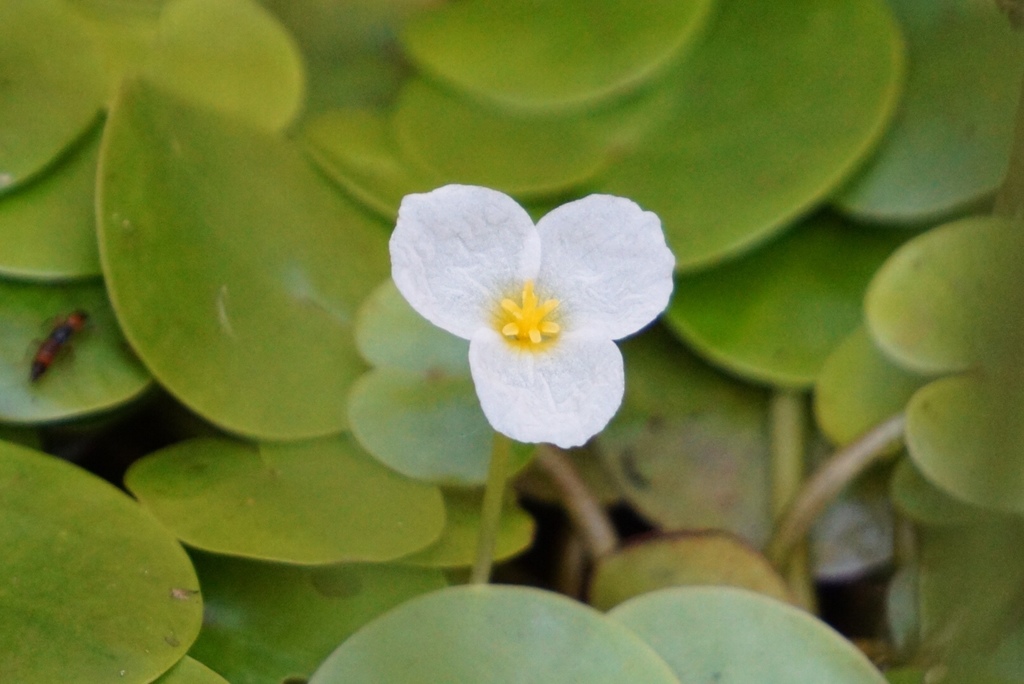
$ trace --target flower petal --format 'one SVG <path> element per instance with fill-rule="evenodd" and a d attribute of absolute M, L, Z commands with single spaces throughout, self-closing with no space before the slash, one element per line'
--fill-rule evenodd
<path fill-rule="evenodd" d="M 654 213 L 645 211 L 630 200 L 609 195 L 591 195 L 582 199 L 560 206 L 543 217 L 537 226 L 542 245 L 542 260 L 537 282 L 538 291 L 560 300 L 559 314 L 566 330 L 587 330 L 612 339 L 618 339 L 637 331 L 659 315 L 667 305 L 673 286 L 674 257 L 666 244 L 660 220 Z"/>
<path fill-rule="evenodd" d="M 486 328 L 478 331 L 470 342 L 469 357 L 472 376 L 485 415 L 495 430 L 518 441 L 529 443 L 547 442 L 565 448 L 581 445 L 604 428 L 620 406 L 624 390 L 624 376 L 622 356 L 613 341 L 584 334 L 564 334 L 542 351 L 528 351 L 507 343 L 496 331 Z"/>
<path fill-rule="evenodd" d="M 535 276 L 539 265 L 540 244 L 536 229 L 527 212 L 506 194 L 476 186 L 448 185 L 424 194 L 410 194 L 402 200 L 396 226 L 390 241 L 393 278 L 399 290 L 416 311 L 436 325 L 468 340 L 475 330 L 491 322 L 501 298 Z"/>

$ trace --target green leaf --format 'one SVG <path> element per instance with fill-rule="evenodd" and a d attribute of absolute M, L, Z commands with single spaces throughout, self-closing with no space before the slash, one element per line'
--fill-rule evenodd
<path fill-rule="evenodd" d="M 83 26 L 96 48 L 107 76 L 107 99 L 111 100 L 116 96 L 122 78 L 139 71 L 149 57 L 157 38 L 160 14 L 167 0 L 65 0 L 75 7 L 83 21 Z"/>
<path fill-rule="evenodd" d="M 153 683 L 156 684 L 228 684 L 228 681 L 206 666 L 193 658 L 186 656 L 177 664 Z"/>
<path fill-rule="evenodd" d="M 100 251 L 109 294 L 127 338 L 163 386 L 193 410 L 222 428 L 261 438 L 294 439 L 331 434 L 344 428 L 347 391 L 364 367 L 355 350 L 352 329 L 356 306 L 387 274 L 385 235 L 380 228 L 343 199 L 283 140 L 186 105 L 139 81 L 126 86 L 112 111 L 102 149 L 99 181 Z"/>
<path fill-rule="evenodd" d="M 69 419 L 115 408 L 137 398 L 151 385 L 151 379 L 126 344 L 101 283 L 89 282 L 54 285 L 41 285 L 0 281 L 0 384 L 4 389 L 0 394 L 0 420 L 19 423 L 43 423 Z M 74 334 L 60 350 L 47 371 L 35 383 L 29 379 L 32 362 L 41 342 L 75 309 L 88 313 L 88 318 L 84 329 Z"/>
<path fill-rule="evenodd" d="M 598 560 L 588 591 L 589 602 L 599 610 L 606 611 L 627 600 L 648 592 L 669 587 L 707 585 L 740 587 L 785 601 L 793 600 L 785 581 L 764 556 L 732 535 L 715 531 L 703 531 L 644 538 Z"/>
<path fill-rule="evenodd" d="M 1012 306 L 1020 301 L 1012 295 L 1021 284 L 1018 265 L 1023 252 L 1019 229 L 997 218 L 981 216 L 952 222 L 921 235 L 910 241 L 889 258 L 873 279 L 865 298 L 865 313 L 869 332 L 886 355 L 908 369 L 933 374 L 967 369 L 986 359 L 995 341 L 992 334 L 1004 328 L 1022 315 Z"/>
<path fill-rule="evenodd" d="M 118 682 L 146 684 L 183 657 L 201 628 L 202 608 L 197 578 L 183 549 L 157 521 L 115 487 L 58 458 L 0 442 L 0 545 L 5 551 L 0 558 L 0 648 L 0 682 Z"/>
<path fill-rule="evenodd" d="M 372 564 L 357 564 L 310 568 L 285 566 L 193 553 L 204 596 L 204 627 L 190 653 L 219 671 L 234 684 L 277 684 L 289 677 L 308 677 L 333 649 L 364 624 L 388 610 L 418 595 L 445 587 L 445 581 L 439 571 Z"/>
<path fill-rule="evenodd" d="M 834 443 L 840 445 L 848 444 L 879 423 L 904 410 L 913 393 L 928 381 L 925 377 L 905 370 L 892 362 L 878 350 L 862 325 L 836 347 L 823 364 L 814 389 L 814 409 L 817 422 L 823 433 Z"/>
<path fill-rule="evenodd" d="M 468 341 L 455 336 L 429 322 L 413 309 L 399 292 L 390 277 L 368 297 L 360 308 L 356 320 L 356 344 L 364 359 L 374 366 L 400 369 L 428 374 L 469 375 Z"/>
<path fill-rule="evenodd" d="M 1024 513 L 1024 474 L 1019 466 L 1024 444 L 1024 388 L 1020 384 L 1023 379 L 1019 373 L 997 379 L 980 374 L 954 376 L 933 382 L 917 392 L 908 406 L 906 438 L 907 448 L 916 465 L 929 480 L 955 496 L 975 505 Z"/>
<path fill-rule="evenodd" d="M 903 72 L 902 41 L 890 11 L 882 0 L 803 0 L 769 3 L 723 0 L 708 35 L 674 77 L 679 95 L 678 113 L 645 140 L 638 150 L 613 168 L 599 189 L 631 198 L 660 216 L 680 271 L 711 266 L 763 242 L 819 202 L 841 184 L 874 147 L 887 125 L 897 103 Z"/>
<path fill-rule="evenodd" d="M 403 45 L 417 66 L 463 89 L 512 107 L 553 108 L 585 103 L 632 88 L 676 58 L 700 34 L 713 4 L 708 0 L 649 0 L 641 4 L 618 0 L 568 0 L 556 3 L 515 0 L 472 0 L 445 5 L 411 18 L 402 34 Z"/>
<path fill-rule="evenodd" d="M 480 485 L 486 480 L 490 459 L 493 431 L 482 411 L 471 378 L 464 376 L 450 376 L 440 373 L 427 375 L 393 368 L 378 368 L 367 373 L 353 386 L 349 401 L 349 420 L 353 433 L 362 445 L 385 465 L 409 477 L 445 484 Z"/>
<path fill-rule="evenodd" d="M 767 397 L 763 391 L 716 373 L 658 328 L 621 344 L 628 379 L 623 409 L 598 438 L 599 453 L 625 499 L 646 517 L 665 529 L 719 528 L 729 530 L 758 545 L 765 540 L 769 530 L 767 478 L 768 449 L 766 425 Z"/>
<path fill-rule="evenodd" d="M 906 33 L 910 68 L 898 115 L 872 160 L 840 192 L 834 201 L 843 210 L 864 220 L 918 222 L 943 216 L 994 192 L 1006 170 L 1013 136 L 1014 118 L 1024 66 L 1024 42 L 995 4 L 965 0 L 894 0 L 890 3 Z"/>
<path fill-rule="evenodd" d="M 656 591 L 633 599 L 614 608 L 609 615 L 641 636 L 667 661 L 682 682 L 714 682 L 718 684 L 746 684 L 750 682 L 766 684 L 878 684 L 886 681 L 860 651 L 825 624 L 806 612 L 771 598 L 743 590 L 724 587 L 687 587 Z"/>
<path fill-rule="evenodd" d="M 353 108 L 328 111 L 312 120 L 303 131 L 303 142 L 311 158 L 330 178 L 359 201 L 391 222 L 395 222 L 402 197 L 408 194 L 428 191 L 444 184 L 442 180 L 433 178 L 429 172 L 410 164 L 399 149 L 393 135 L 390 119 L 374 111 Z"/>
<path fill-rule="evenodd" d="M 916 466 L 928 480 L 958 498 L 978 506 L 1017 512 L 1024 512 L 1024 475 L 1017 466 L 1024 454 L 1024 422 L 1020 419 L 1024 400 L 1024 370 L 1020 363 L 1020 351 L 1024 346 L 1024 281 L 1018 268 L 1024 253 L 1024 241 L 1017 226 L 992 217 L 977 217 L 951 223 L 916 238 L 895 253 L 874 278 L 866 298 L 866 316 L 869 330 L 878 346 L 894 361 L 911 369 L 934 373 L 953 373 L 924 386 L 913 395 L 907 408 L 906 445 Z"/>
<path fill-rule="evenodd" d="M 430 175 L 446 181 L 489 187 L 517 196 L 548 195 L 578 187 L 604 171 L 612 161 L 613 151 L 608 143 L 588 129 L 585 119 L 575 116 L 512 113 L 486 106 L 449 93 L 422 80 L 408 81 L 400 93 L 393 120 L 395 138 L 400 148 L 414 164 L 429 170 Z"/>
<path fill-rule="evenodd" d="M 949 662 L 972 660 L 990 652 L 1007 631 L 1007 626 L 1018 622 L 1022 604 L 1019 588 L 1024 580 L 1024 567 L 1019 550 L 1024 542 L 1024 530 L 1018 517 L 979 524 L 918 528 L 918 545 L 921 570 L 918 595 L 921 617 L 921 633 L 926 636 L 942 634 L 945 660 Z"/>
<path fill-rule="evenodd" d="M 413 599 L 365 626 L 342 645 L 318 669 L 308 684 L 455 684 L 504 683 L 563 684 L 574 682 L 593 684 L 636 682 L 645 684 L 678 683 L 661 659 L 633 633 L 597 612 L 560 595 L 526 587 L 476 585 L 450 588 Z"/>
<path fill-rule="evenodd" d="M 353 385 L 349 398 L 349 421 L 353 434 L 366 449 L 387 466 L 410 477 L 445 484 L 472 485 L 485 483 L 490 461 L 493 431 L 480 407 L 469 372 L 467 342 L 432 325 L 413 310 L 389 279 L 369 296 L 357 315 L 356 342 L 365 359 L 379 366 L 366 374 Z M 512 471 L 519 471 L 532 457 L 533 449 L 513 450 Z"/>
<path fill-rule="evenodd" d="M 337 437 L 302 443 L 253 445 L 217 438 L 198 438 L 163 449 L 134 463 L 124 478 L 127 488 L 185 543 L 202 550 L 257 559 L 304 564 L 389 561 L 412 553 L 438 540 L 444 525 L 444 505 L 438 488 L 411 481 L 384 468 L 357 447 L 350 437 Z"/>
<path fill-rule="evenodd" d="M 95 202 L 96 173 L 101 127 L 97 125 L 86 139 L 78 144 L 46 175 L 8 195 L 0 197 L 0 274 L 17 278 L 41 280 L 60 280 L 100 274 L 96 235 Z"/>
<path fill-rule="evenodd" d="M 472 566 L 476 557 L 483 492 L 449 489 L 444 492 L 446 511 L 445 528 L 440 539 L 432 545 L 421 551 L 401 559 L 398 563 L 426 567 L 451 568 Z M 516 555 L 530 546 L 534 536 L 535 524 L 533 518 L 517 504 L 514 493 L 510 491 L 505 494 L 493 557 L 495 561 L 503 561 Z"/>
<path fill-rule="evenodd" d="M 893 503 L 902 513 L 918 523 L 930 525 L 961 525 L 992 521 L 996 516 L 992 512 L 957 499 L 929 482 L 921 474 L 909 459 L 902 459 L 897 465 L 893 473 L 890 485 L 891 496 Z"/>
<path fill-rule="evenodd" d="M 750 380 L 790 388 L 806 388 L 814 383 L 829 353 L 856 327 L 861 318 L 861 302 L 870 277 L 904 238 L 891 232 L 856 230 L 828 216 L 813 217 L 776 241 L 743 258 L 703 272 L 678 276 L 673 297 L 664 318 L 668 325 L 702 355 L 731 372 Z"/>
<path fill-rule="evenodd" d="M 99 59 L 78 17 L 69 6 L 58 0 L 5 0 L 0 5 L 0 193 L 36 175 L 94 122 L 103 104 L 105 81 Z"/>
<path fill-rule="evenodd" d="M 171 0 L 164 8 L 160 18 L 157 37 L 147 63 L 146 76 L 158 85 L 188 100 L 269 130 L 279 130 L 287 127 L 297 114 L 303 102 L 305 77 L 301 54 L 293 39 L 267 10 L 253 0 Z"/>

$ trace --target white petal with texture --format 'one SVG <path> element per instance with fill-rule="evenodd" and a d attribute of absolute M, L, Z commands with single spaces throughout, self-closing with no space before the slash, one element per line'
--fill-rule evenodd
<path fill-rule="evenodd" d="M 476 186 L 448 185 L 427 193 L 407 195 L 402 201 L 396 226 L 390 241 L 392 276 L 399 290 L 416 311 L 436 325 L 468 340 L 477 329 L 492 322 L 502 298 L 516 292 L 525 280 L 535 278 L 538 269 L 540 244 L 536 229 L 528 214 L 511 198 L 500 192 Z"/>
<path fill-rule="evenodd" d="M 565 448 L 581 445 L 604 428 L 620 406 L 624 390 L 623 358 L 613 341 L 586 335 L 563 335 L 541 351 L 525 350 L 509 343 L 492 329 L 481 329 L 471 339 L 469 353 L 471 371 L 483 411 L 494 429 L 518 441 L 529 443 L 547 442 Z"/>
<path fill-rule="evenodd" d="M 537 290 L 560 300 L 559 321 L 566 330 L 587 330 L 615 340 L 637 331 L 658 316 L 667 305 L 673 286 L 674 257 L 666 244 L 659 218 L 628 199 L 607 195 L 591 195 L 582 199 L 560 206 L 543 217 L 536 226 L 541 240 L 541 266 L 537 281 Z"/>

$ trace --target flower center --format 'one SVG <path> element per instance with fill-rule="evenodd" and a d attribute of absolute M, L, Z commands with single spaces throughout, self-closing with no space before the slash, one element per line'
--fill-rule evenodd
<path fill-rule="evenodd" d="M 559 324 L 544 319 L 559 306 L 559 300 L 549 299 L 541 303 L 534 291 L 532 281 L 526 281 L 523 289 L 521 305 L 508 298 L 502 299 L 499 320 L 500 333 L 511 342 L 516 342 L 526 345 L 540 345 L 546 337 L 552 337 L 560 331 Z"/>

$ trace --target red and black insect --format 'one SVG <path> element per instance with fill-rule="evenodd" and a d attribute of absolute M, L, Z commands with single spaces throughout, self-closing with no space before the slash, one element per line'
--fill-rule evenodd
<path fill-rule="evenodd" d="M 48 336 L 40 345 L 33 358 L 30 375 L 30 381 L 37 381 L 49 368 L 62 348 L 71 338 L 77 332 L 81 331 L 84 327 L 88 318 L 88 314 L 81 310 L 74 310 L 55 326 Z"/>

